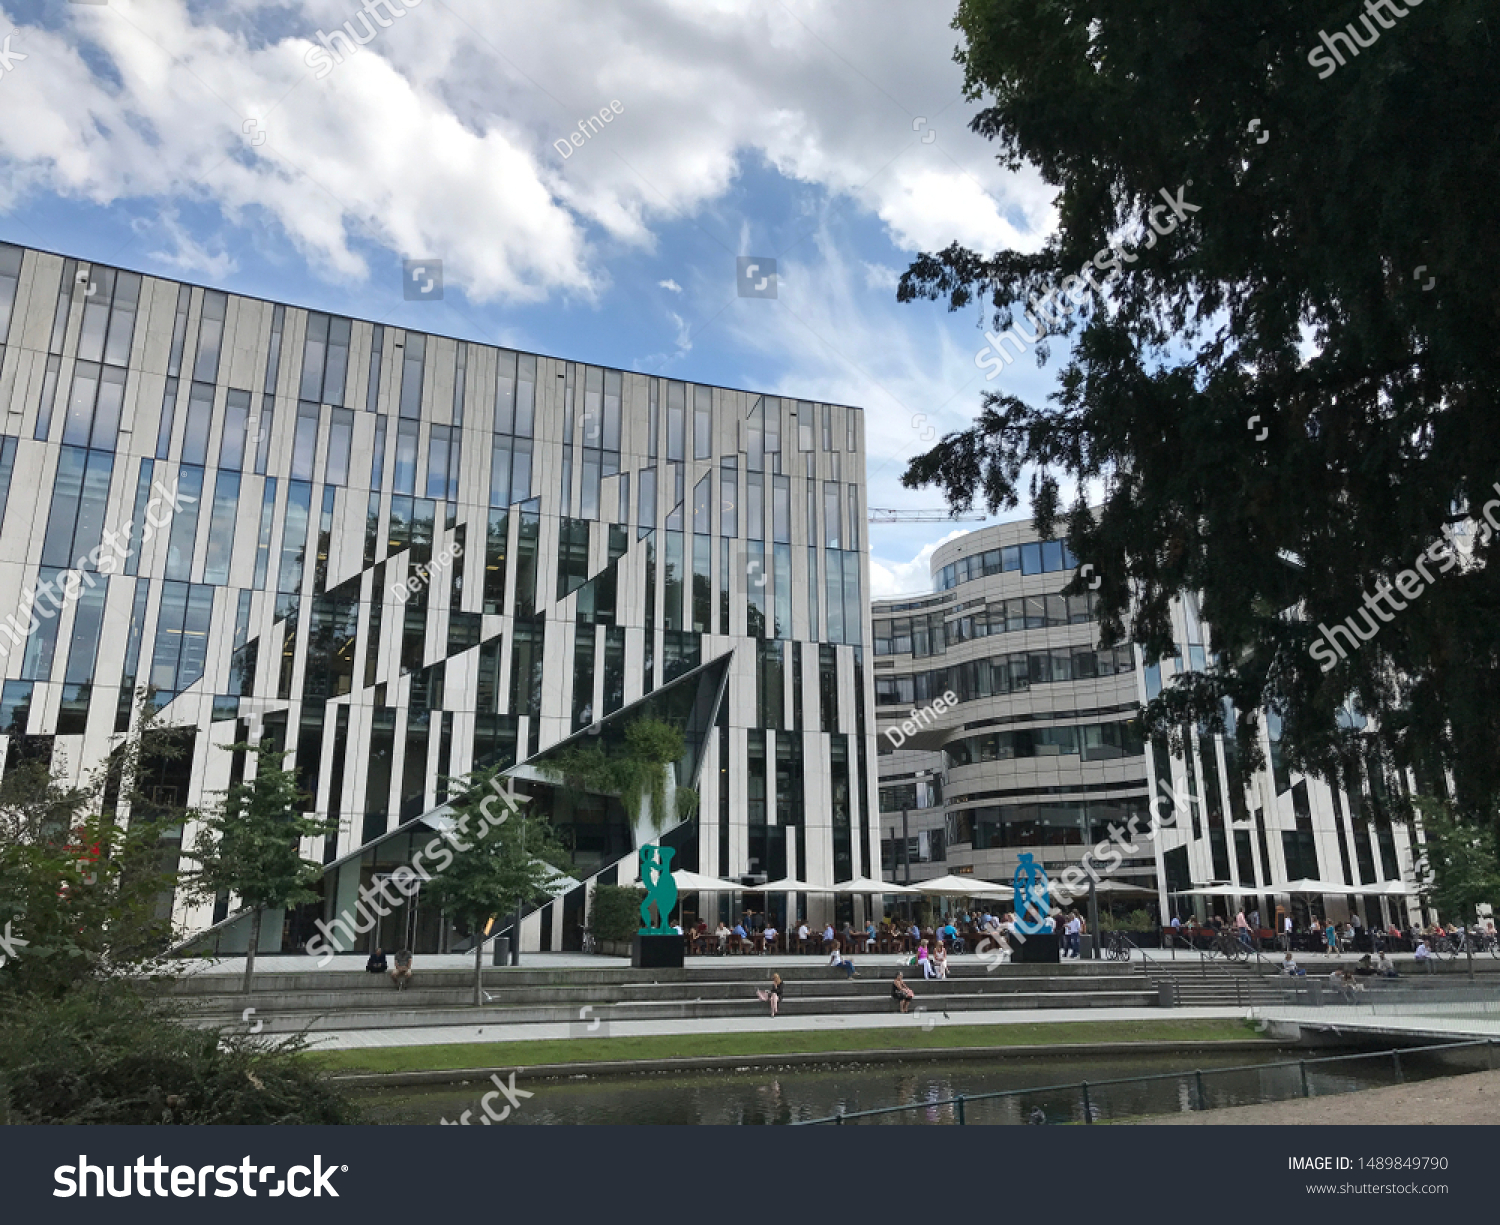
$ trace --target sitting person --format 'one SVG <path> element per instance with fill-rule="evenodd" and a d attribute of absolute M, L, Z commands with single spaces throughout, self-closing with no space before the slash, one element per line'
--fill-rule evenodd
<path fill-rule="evenodd" d="M 765 989 L 757 990 L 757 996 L 763 1002 L 769 1002 L 771 1017 L 777 1016 L 779 1005 L 784 988 L 783 981 L 778 973 L 773 973 L 769 987 Z"/>
<path fill-rule="evenodd" d="M 909 942 L 909 947 L 914 951 L 921 939 L 921 932 L 919 927 L 914 922 L 906 933 Z"/>
<path fill-rule="evenodd" d="M 956 928 L 951 919 L 943 929 L 943 935 L 944 943 L 955 952 L 963 952 L 963 947 Z"/>
<path fill-rule="evenodd" d="M 1388 978 L 1395 978 L 1399 976 L 1393 963 L 1382 950 L 1375 965 L 1375 970 L 1378 975 Z"/>
<path fill-rule="evenodd" d="M 1288 951 L 1285 955 L 1282 965 L 1282 973 L 1292 976 L 1305 976 L 1305 972 L 1296 964 L 1290 951 Z"/>
<path fill-rule="evenodd" d="M 382 974 L 388 972 L 387 960 L 381 948 L 377 947 L 369 959 L 365 968 L 367 973 L 375 973 Z"/>
<path fill-rule="evenodd" d="M 724 922 L 720 920 L 717 928 L 715 934 L 718 944 L 718 950 L 721 955 L 726 953 L 730 934 L 730 930 Z"/>
<path fill-rule="evenodd" d="M 797 936 L 799 943 L 799 951 L 805 951 L 807 942 L 809 938 L 809 929 L 804 919 L 797 930 Z"/>
<path fill-rule="evenodd" d="M 764 951 L 771 952 L 775 950 L 775 943 L 778 936 L 778 930 L 769 922 L 764 930 Z"/>
<path fill-rule="evenodd" d="M 1432 964 L 1432 954 L 1425 938 L 1420 938 L 1417 943 L 1414 953 L 1416 963 L 1425 967 L 1430 971 Z"/>
<path fill-rule="evenodd" d="M 891 993 L 892 999 L 898 1002 L 900 1013 L 908 1012 L 909 1007 L 914 998 L 914 991 L 905 983 L 902 973 L 898 968 L 892 984 Z"/>
<path fill-rule="evenodd" d="M 1361 958 L 1354 971 L 1356 975 L 1363 976 L 1371 976 L 1376 975 L 1377 971 L 1372 961 L 1371 955 L 1365 954 Z"/>
<path fill-rule="evenodd" d="M 931 958 L 926 939 L 921 939 L 915 955 L 917 965 L 922 969 L 925 977 L 930 979 L 934 976 Z"/>
<path fill-rule="evenodd" d="M 946 945 L 940 943 L 934 950 L 929 961 L 930 972 L 929 977 L 941 980 L 947 978 L 947 959 L 948 955 Z"/>
<path fill-rule="evenodd" d="M 836 941 L 830 953 L 829 966 L 835 968 L 844 969 L 847 978 L 852 979 L 857 973 L 853 962 L 843 956 L 840 944 Z"/>
<path fill-rule="evenodd" d="M 403 948 L 394 955 L 394 967 L 388 972 L 398 992 L 408 986 L 412 976 L 412 954 L 409 949 Z"/>
<path fill-rule="evenodd" d="M 866 952 L 872 952 L 876 950 L 878 936 L 876 927 L 873 921 L 868 922 L 865 932 L 865 938 Z"/>
<path fill-rule="evenodd" d="M 822 938 L 822 946 L 825 951 L 831 950 L 837 944 L 835 930 L 831 922 L 826 925 Z"/>

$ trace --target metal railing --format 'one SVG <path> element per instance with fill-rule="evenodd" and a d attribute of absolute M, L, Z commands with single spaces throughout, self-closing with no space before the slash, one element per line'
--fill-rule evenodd
<path fill-rule="evenodd" d="M 791 1125 L 842 1125 L 862 1119 L 952 1106 L 957 1125 L 966 1125 L 967 1106 L 975 1103 L 1048 1094 L 1078 1095 L 1082 1123 L 1091 1124 L 1103 1117 L 1090 1092 L 1125 1085 L 1142 1085 L 1155 1082 L 1191 1080 L 1190 1109 L 1200 1111 L 1209 1109 L 1205 1077 L 1247 1072 L 1263 1073 L 1283 1069 L 1298 1068 L 1301 1098 L 1312 1097 L 1308 1068 L 1344 1062 L 1390 1059 L 1397 1084 L 1405 1082 L 1401 1057 L 1479 1047 L 1486 1048 L 1488 1069 L 1495 1069 L 1498 1039 L 1477 1039 L 1464 1041 L 1313 1058 L 1174 1072 L 1094 1081 L 1084 1081 L 965 1095 L 847 1113 L 842 1110 L 834 1116 L 795 1122 Z M 1279 1101 L 1287 1098 L 1262 1096 L 1261 1101 Z"/>

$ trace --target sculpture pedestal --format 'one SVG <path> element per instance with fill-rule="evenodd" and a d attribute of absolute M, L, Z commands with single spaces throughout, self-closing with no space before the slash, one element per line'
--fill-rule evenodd
<path fill-rule="evenodd" d="M 684 968 L 685 937 L 677 934 L 651 935 L 637 933 L 632 944 L 631 968 Z"/>
<path fill-rule="evenodd" d="M 1011 959 L 1013 963 L 1061 963 L 1059 938 L 1055 932 L 1043 932 L 1028 936 L 1013 953 Z"/>

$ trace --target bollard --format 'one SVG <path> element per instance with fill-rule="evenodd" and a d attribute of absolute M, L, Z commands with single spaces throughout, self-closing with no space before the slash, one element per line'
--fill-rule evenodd
<path fill-rule="evenodd" d="M 1091 1107 L 1088 1082 L 1084 1081 L 1081 1086 L 1085 1120 L 1085 1124 L 1092 1125 L 1094 1121 Z"/>
<path fill-rule="evenodd" d="M 1302 1094 L 1304 1098 L 1310 1097 L 1310 1089 L 1305 1061 L 1299 1061 L 1299 1069 L 1301 1078 Z"/>
<path fill-rule="evenodd" d="M 1200 1111 L 1206 1110 L 1207 1106 L 1203 1080 L 1203 1073 L 1199 1070 L 1195 1070 L 1196 1085 Z"/>
<path fill-rule="evenodd" d="M 958 1125 L 966 1125 L 965 1104 L 965 1099 L 963 1095 L 958 1095 L 955 1099 L 957 1121 Z"/>
<path fill-rule="evenodd" d="M 1404 1078 L 1400 1058 L 1400 1054 L 1399 1050 L 1393 1049 L 1392 1054 L 1395 1082 L 1398 1084 L 1404 1083 Z"/>
<path fill-rule="evenodd" d="M 1487 1062 L 1489 1070 L 1494 1070 L 1495 1066 L 1494 1051 L 1494 1039 L 1486 1040 L 1486 1046 Z"/>
<path fill-rule="evenodd" d="M 842 1107 L 839 1107 L 835 1119 L 835 1125 L 844 1125 L 844 1112 Z"/>

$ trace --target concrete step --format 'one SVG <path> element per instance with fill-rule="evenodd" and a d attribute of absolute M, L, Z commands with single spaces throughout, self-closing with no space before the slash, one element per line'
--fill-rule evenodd
<path fill-rule="evenodd" d="M 421 993 L 414 987 L 385 1009 L 357 1013 L 312 1011 L 299 1008 L 282 1010 L 256 1008 L 255 1019 L 266 1033 L 473 1025 L 477 1036 L 483 1027 L 533 1023 L 569 1023 L 579 1027 L 579 1036 L 586 1036 L 590 1023 L 666 1019 L 693 1019 L 765 1015 L 767 1005 L 750 993 L 747 999 L 683 999 L 592 1005 L 586 1015 L 573 1006 L 456 1006 L 421 1002 Z M 929 1013 L 1029 1009 L 1086 1009 L 1100 1007 L 1151 1007 L 1157 1004 L 1156 992 L 1144 989 L 1100 991 L 1073 994 L 1041 993 L 952 994 L 923 989 L 932 984 L 916 984 L 917 1004 Z M 892 1011 L 896 1008 L 883 984 L 879 990 L 857 995 L 800 995 L 788 992 L 779 1010 L 790 1015 L 862 1016 Z M 206 1025 L 239 1019 L 194 1012 L 193 1021 Z"/>

